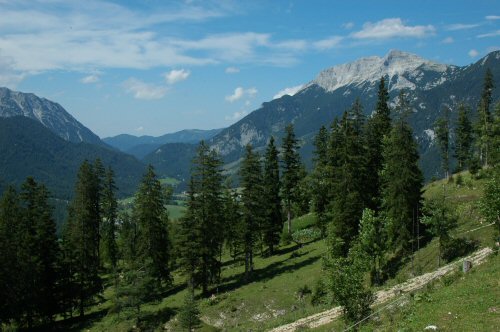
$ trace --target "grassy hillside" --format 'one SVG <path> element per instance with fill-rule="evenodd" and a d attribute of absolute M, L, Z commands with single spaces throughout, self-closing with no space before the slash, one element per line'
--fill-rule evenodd
<path fill-rule="evenodd" d="M 380 310 L 368 324 L 362 327 L 360 331 L 422 331 L 429 326 L 436 326 L 438 331 L 498 331 L 500 327 L 500 308 L 498 299 L 500 298 L 500 255 L 497 254 L 478 267 L 465 274 L 459 272 L 435 281 L 420 291 L 398 298 L 392 305 L 378 307 L 375 311 Z M 342 321 L 338 320 L 336 322 L 314 329 L 309 330 L 320 332 L 341 331 L 345 328 Z"/>
<path fill-rule="evenodd" d="M 235 262 L 229 257 L 224 257 L 221 283 L 212 289 L 213 297 L 200 299 L 199 304 L 203 323 L 199 331 L 263 331 L 327 309 L 325 306 L 312 306 L 310 294 L 322 273 L 322 257 L 327 249 L 324 241 L 316 240 L 300 246 L 294 243 L 280 247 L 279 253 L 271 257 L 255 256 L 255 278 L 250 282 L 243 282 L 244 262 Z M 499 258 L 495 257 L 477 270 L 469 274 L 435 282 L 433 286 L 403 301 L 405 306 L 396 305 L 390 311 L 384 311 L 366 329 L 392 330 L 393 322 L 400 322 L 403 331 L 421 330 L 430 323 L 450 330 L 454 323 L 463 325 L 465 330 L 476 330 L 469 328 L 475 324 L 487 332 L 491 325 L 498 324 L 498 309 L 499 288 L 498 280 Z M 175 272 L 173 286 L 161 301 L 142 305 L 139 316 L 133 312 L 108 313 L 113 295 L 112 281 L 108 280 L 103 300 L 89 312 L 87 321 L 64 327 L 68 330 L 111 331 L 163 330 L 180 331 L 175 315 L 182 304 L 186 293 L 184 277 Z M 425 189 L 425 198 L 440 197 L 444 188 L 447 194 L 447 202 L 459 212 L 459 223 L 453 234 L 457 237 L 467 237 L 478 241 L 478 246 L 492 245 L 491 227 L 483 227 L 475 202 L 482 195 L 483 179 L 475 180 L 465 173 L 462 184 L 438 182 L 428 185 Z M 411 277 L 437 268 L 437 241 L 431 241 L 416 252 L 413 263 L 409 260 L 405 261 L 396 274 L 384 287 L 401 282 Z M 315 214 L 309 214 L 293 221 L 294 230 L 310 227 L 315 224 Z M 342 327 L 343 323 L 338 321 L 317 331 L 328 331 Z M 476 315 L 469 320 L 469 312 Z"/>

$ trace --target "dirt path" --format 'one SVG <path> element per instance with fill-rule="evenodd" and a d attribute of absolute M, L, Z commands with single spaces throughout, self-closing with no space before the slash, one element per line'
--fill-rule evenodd
<path fill-rule="evenodd" d="M 461 259 L 457 262 L 451 263 L 440 268 L 435 271 L 424 274 L 411 279 L 386 290 L 378 291 L 375 295 L 375 299 L 374 306 L 384 303 L 398 296 L 421 288 L 434 279 L 441 277 L 454 271 L 457 269 L 457 263 L 467 260 L 472 261 L 472 265 L 473 267 L 482 263 L 488 255 L 492 253 L 492 249 L 488 248 L 483 248 L 466 257 Z M 306 326 L 310 328 L 318 327 L 327 324 L 342 315 L 342 308 L 339 306 L 326 311 L 322 312 L 303 318 L 291 323 L 274 328 L 269 332 L 290 332 L 294 331 L 300 326 Z"/>

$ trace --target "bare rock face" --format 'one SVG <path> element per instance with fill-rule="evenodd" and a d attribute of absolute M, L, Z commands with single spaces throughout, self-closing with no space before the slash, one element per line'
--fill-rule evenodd
<path fill-rule="evenodd" d="M 0 88 L 0 117 L 5 117 L 24 116 L 30 118 L 39 122 L 56 134 L 67 141 L 75 143 L 83 142 L 101 145 L 103 144 L 98 136 L 79 122 L 72 116 L 59 104 L 37 96 L 31 93 L 24 93 L 15 91 L 5 88 Z"/>

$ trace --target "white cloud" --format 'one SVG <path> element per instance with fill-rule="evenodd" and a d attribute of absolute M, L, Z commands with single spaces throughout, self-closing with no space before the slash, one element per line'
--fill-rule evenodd
<path fill-rule="evenodd" d="M 485 19 L 490 20 L 499 20 L 500 18 L 500 16 L 498 15 L 489 15 L 485 17 Z"/>
<path fill-rule="evenodd" d="M 468 24 L 456 23 L 458 24 L 453 24 L 446 26 L 446 30 L 451 31 L 463 30 L 472 29 L 477 27 L 481 25 L 479 24 Z"/>
<path fill-rule="evenodd" d="M 313 45 L 316 49 L 321 50 L 326 50 L 331 49 L 338 45 L 343 39 L 343 37 L 339 36 L 334 36 L 314 42 Z"/>
<path fill-rule="evenodd" d="M 468 53 L 468 55 L 472 58 L 476 57 L 480 54 L 479 53 L 477 50 L 473 49 L 471 49 Z"/>
<path fill-rule="evenodd" d="M 232 64 L 253 63 L 281 66 L 291 65 L 298 61 L 296 54 L 307 50 L 308 42 L 303 40 L 272 39 L 270 33 L 242 32 L 230 32 L 218 34 L 208 34 L 199 38 L 194 38 L 181 30 L 173 29 L 180 22 L 200 22 L 224 16 L 232 12 L 231 6 L 217 2 L 196 2 L 189 5 L 176 3 L 165 2 L 164 8 L 155 15 L 145 10 L 133 10 L 117 3 L 90 0 L 83 2 L 58 0 L 61 5 L 51 6 L 44 1 L 30 2 L 29 7 L 23 2 L 0 2 L 0 12 L 2 16 L 0 23 L 0 48 L 3 56 L 13 59 L 12 66 L 14 70 L 29 74 L 53 70 L 64 70 L 85 71 L 96 68 L 116 68 L 143 69 L 203 65 L 228 62 Z M 177 31 L 173 34 L 155 32 L 157 26 L 167 27 L 166 31 Z"/>
<path fill-rule="evenodd" d="M 256 88 L 252 87 L 247 89 L 245 89 L 242 87 L 237 87 L 232 94 L 225 97 L 225 100 L 231 103 L 232 103 L 241 99 L 245 97 L 249 97 L 250 98 L 254 97 L 257 93 L 258 92 Z"/>
<path fill-rule="evenodd" d="M 179 69 L 181 70 L 172 70 L 166 74 L 165 73 L 165 78 L 167 82 L 167 83 L 172 84 L 185 80 L 190 76 L 190 71 L 183 69 Z"/>
<path fill-rule="evenodd" d="M 353 28 L 354 27 L 354 23 L 352 22 L 347 22 L 343 24 L 342 23 L 342 28 L 349 30 Z"/>
<path fill-rule="evenodd" d="M 16 88 L 17 84 L 24 79 L 26 75 L 14 69 L 13 63 L 12 59 L 6 57 L 0 56 L 0 86 L 3 86 L 11 88 Z"/>
<path fill-rule="evenodd" d="M 168 90 L 168 88 L 164 86 L 158 86 L 146 83 L 140 80 L 133 78 L 131 78 L 123 83 L 123 85 L 127 92 L 133 94 L 134 98 L 148 100 L 159 99 L 163 98 Z"/>
<path fill-rule="evenodd" d="M 141 132 L 145 129 L 144 128 L 143 126 L 139 126 L 139 127 L 134 130 L 136 131 Z"/>
<path fill-rule="evenodd" d="M 303 85 L 299 85 L 292 87 L 288 87 L 280 91 L 275 95 L 274 94 L 273 99 L 277 99 L 285 95 L 289 95 L 292 96 L 294 95 L 303 88 Z"/>
<path fill-rule="evenodd" d="M 447 37 L 443 39 L 442 42 L 444 44 L 450 44 L 454 42 L 454 39 L 451 37 Z"/>
<path fill-rule="evenodd" d="M 363 29 L 352 34 L 353 37 L 357 39 L 386 39 L 398 37 L 408 37 L 421 38 L 426 36 L 435 32 L 435 27 L 431 25 L 421 26 L 423 25 L 411 26 L 406 26 L 400 18 L 388 18 L 374 23 L 370 22 L 363 24 Z"/>
<path fill-rule="evenodd" d="M 100 80 L 100 76 L 97 74 L 90 74 L 90 75 L 83 77 L 80 81 L 81 83 L 86 84 L 90 84 L 98 82 Z"/>
<path fill-rule="evenodd" d="M 500 36 L 500 30 L 497 30 L 489 33 L 483 34 L 477 36 L 478 38 L 495 37 Z"/>
<path fill-rule="evenodd" d="M 228 67 L 225 69 L 225 73 L 229 74 L 233 74 L 241 72 L 240 71 L 240 69 L 236 67 Z"/>

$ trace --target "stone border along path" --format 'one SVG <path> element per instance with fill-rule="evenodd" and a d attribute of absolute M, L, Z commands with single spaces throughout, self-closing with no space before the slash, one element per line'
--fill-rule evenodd
<path fill-rule="evenodd" d="M 374 306 L 384 303 L 394 298 L 403 294 L 408 293 L 421 288 L 433 280 L 455 271 L 458 265 L 457 263 L 461 263 L 465 260 L 471 261 L 473 267 L 482 263 L 488 255 L 494 251 L 490 248 L 483 248 L 468 256 L 444 266 L 434 271 L 412 278 L 405 282 L 392 287 L 386 290 L 376 292 L 375 297 Z M 294 331 L 299 327 L 305 326 L 311 328 L 318 327 L 329 323 L 342 315 L 342 307 L 338 306 L 329 310 L 322 312 L 303 318 L 291 323 L 274 328 L 269 332 L 290 332 Z"/>

